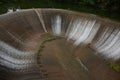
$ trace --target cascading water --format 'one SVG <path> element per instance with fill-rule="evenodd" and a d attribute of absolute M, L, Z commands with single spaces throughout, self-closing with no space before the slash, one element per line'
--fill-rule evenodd
<path fill-rule="evenodd" d="M 105 30 L 99 38 L 93 45 L 94 45 L 96 51 L 98 51 L 98 53 L 108 58 L 108 59 L 117 60 L 120 58 L 120 54 L 119 50 L 120 52 L 119 47 L 119 34 L 120 36 L 119 28 L 115 28 L 113 29 L 109 27 L 108 27 L 106 28 L 105 29 Z"/>
<path fill-rule="evenodd" d="M 52 21 L 52 30 L 54 35 L 59 36 L 61 35 L 61 17 L 60 16 L 56 16 Z"/>
<path fill-rule="evenodd" d="M 41 73 L 39 69 L 38 64 L 37 65 L 36 61 L 37 63 L 36 54 L 34 54 L 31 52 L 23 52 L 16 49 L 12 47 L 1 41 L 0 42 L 0 68 L 1 72 L 3 70 L 5 72 L 9 72 L 9 73 L 11 76 L 12 77 L 8 79 L 12 79 L 11 80 L 15 77 L 17 76 L 13 76 L 17 73 L 20 74 L 25 73 L 30 75 L 30 71 L 32 75 L 32 73 L 37 73 L 40 75 L 35 76 L 41 78 Z M 3 79 L 6 77 L 2 76 L 0 76 L 4 78 Z M 19 80 L 18 78 L 17 80 Z"/>
<path fill-rule="evenodd" d="M 86 20 L 82 19 L 84 20 L 77 20 L 73 21 L 72 25 L 71 25 L 68 27 L 72 29 L 68 30 L 67 34 L 65 35 L 68 37 L 68 41 L 70 39 L 74 40 L 74 44 L 78 46 L 79 45 L 82 43 L 87 44 L 91 42 L 94 37 L 96 33 L 99 28 L 100 24 L 94 22 L 97 22 L 94 20 Z"/>
<path fill-rule="evenodd" d="M 11 13 L 2 15 L 0 17 L 0 66 L 0 79 L 9 80 L 29 80 L 27 79 L 34 80 L 40 80 L 38 79 L 46 80 L 45 76 L 43 76 L 43 72 L 41 69 L 40 64 L 38 64 L 38 58 L 37 60 L 38 52 L 37 54 L 38 47 L 45 46 L 43 45 L 44 44 L 40 45 L 39 44 L 42 38 L 41 36 L 44 34 L 48 34 L 48 33 L 58 37 L 62 36 L 66 41 L 68 42 L 64 43 L 57 41 L 56 42 L 58 46 L 63 44 L 66 45 L 70 43 L 66 43 L 69 42 L 70 42 L 74 45 L 70 45 L 70 51 L 67 47 L 63 46 L 61 48 L 62 50 L 57 52 L 53 51 L 54 52 L 55 52 L 58 59 L 52 60 L 54 61 L 58 60 L 67 73 L 67 70 L 69 74 L 71 79 L 67 79 L 70 80 L 80 80 L 79 78 L 83 79 L 84 80 L 107 80 L 107 79 L 111 80 L 114 78 L 114 74 L 112 79 L 107 77 L 105 78 L 100 77 L 97 75 L 95 75 L 101 79 L 96 79 L 93 74 L 95 72 L 91 70 L 90 71 L 92 62 L 89 63 L 90 60 L 91 62 L 91 58 L 97 60 L 94 56 L 93 58 L 94 54 L 101 55 L 106 59 L 110 59 L 114 61 L 116 61 L 120 59 L 120 48 L 119 50 L 120 42 L 120 24 L 110 21 L 106 21 L 94 15 L 88 14 L 77 13 L 69 11 L 64 10 L 52 9 L 34 9 L 30 10 L 22 10 L 18 12 Z M 75 57 L 73 53 L 77 52 L 76 51 L 76 47 L 80 48 L 79 54 L 84 55 L 85 53 L 85 58 L 81 58 L 81 61 L 80 59 Z M 86 50 L 84 51 L 84 46 L 88 45 L 88 43 L 90 48 L 85 48 Z M 116 80 L 119 80 L 120 78 L 116 76 Z M 65 51 L 65 53 L 60 53 L 61 51 Z M 50 64 L 49 60 L 47 64 Z M 63 80 L 68 80 L 66 79 L 60 79 Z M 50 56 L 49 54 L 46 58 Z M 47 78 L 49 79 L 47 80 L 53 80 L 51 79 Z M 94 52 L 91 51 L 94 49 Z M 56 45 L 56 44 L 52 44 L 52 45 Z M 4 76 L 8 75 L 8 77 Z M 45 65 L 47 65 L 46 62 Z M 92 74 L 92 79 L 91 77 Z M 57 80 L 59 79 L 54 79 Z"/>

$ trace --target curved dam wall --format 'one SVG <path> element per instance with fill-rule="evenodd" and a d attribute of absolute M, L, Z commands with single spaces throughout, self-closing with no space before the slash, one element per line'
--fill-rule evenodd
<path fill-rule="evenodd" d="M 1 72 L 1 79 L 10 80 L 8 79 L 15 80 L 21 80 L 21 79 L 19 75 L 20 74 L 25 76 L 22 80 L 31 79 L 34 77 L 39 79 L 42 78 L 42 74 L 37 63 L 37 49 L 33 48 L 38 44 L 32 43 L 32 36 L 36 36 L 36 34 L 39 36 L 46 33 L 49 33 L 55 36 L 59 36 L 66 39 L 68 41 L 74 44 L 72 45 L 75 46 L 79 46 L 81 47 L 85 45 L 89 45 L 95 52 L 95 54 L 99 55 L 106 59 L 110 59 L 111 60 L 116 61 L 120 59 L 120 23 L 111 21 L 107 19 L 103 19 L 97 16 L 91 14 L 79 13 L 65 10 L 53 9 L 32 9 L 28 10 L 22 10 L 17 12 L 5 14 L 0 16 L 0 69 L 3 74 Z M 32 75 L 28 77 L 27 74 Z M 6 74 L 8 75 L 6 78 Z M 15 76 L 13 77 L 10 76 Z"/>

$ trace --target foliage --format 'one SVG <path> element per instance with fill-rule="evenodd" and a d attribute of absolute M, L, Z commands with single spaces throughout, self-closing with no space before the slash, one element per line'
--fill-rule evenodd
<path fill-rule="evenodd" d="M 118 20 L 120 20 L 120 7 L 119 3 L 120 5 L 120 0 L 0 0 L 0 14 L 7 12 L 7 9 L 10 8 L 19 8 L 23 9 L 34 8 L 57 8 L 68 9 L 72 10 L 85 12 L 90 13 L 91 13 L 107 17 Z"/>
<path fill-rule="evenodd" d="M 76 4 L 78 5 L 83 4 L 89 6 L 97 7 L 97 8 L 109 11 L 119 11 L 120 7 L 119 3 L 120 5 L 120 0 L 52 0 L 54 1 L 63 3 Z"/>

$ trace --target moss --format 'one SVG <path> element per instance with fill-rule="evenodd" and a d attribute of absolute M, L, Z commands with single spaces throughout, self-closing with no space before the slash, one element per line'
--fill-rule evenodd
<path fill-rule="evenodd" d="M 44 43 L 41 43 L 40 46 L 40 48 L 44 48 L 45 47 Z"/>
<path fill-rule="evenodd" d="M 110 63 L 110 67 L 115 70 L 115 71 L 120 73 L 120 65 L 115 63 Z"/>
<path fill-rule="evenodd" d="M 39 49 L 37 53 L 38 64 L 41 64 L 41 59 L 40 61 L 41 57 L 41 52 L 42 52 L 44 48 L 46 43 L 51 41 L 55 40 L 55 38 L 51 36 L 45 36 L 43 40 L 40 44 Z"/>
<path fill-rule="evenodd" d="M 45 46 L 46 42 L 52 41 L 56 39 L 55 38 L 51 36 L 45 36 L 43 40 L 40 44 L 38 52 L 42 51 L 42 50 Z"/>

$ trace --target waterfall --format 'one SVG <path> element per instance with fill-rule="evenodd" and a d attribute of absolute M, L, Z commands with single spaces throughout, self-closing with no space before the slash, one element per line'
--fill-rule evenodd
<path fill-rule="evenodd" d="M 59 36 L 61 35 L 61 20 L 62 22 L 61 16 L 58 15 L 56 16 L 51 20 L 52 22 L 52 30 L 54 35 Z"/>
<path fill-rule="evenodd" d="M 95 20 L 91 20 L 83 19 L 84 20 L 80 19 L 78 19 L 74 21 L 73 22 L 70 26 L 69 24 L 69 28 L 72 28 L 70 30 L 66 30 L 68 31 L 66 35 L 69 41 L 70 39 L 74 41 L 74 43 L 73 44 L 77 46 L 81 44 L 82 43 L 87 44 L 91 42 L 95 35 L 100 26 L 100 24 L 96 23 L 96 21 Z"/>
<path fill-rule="evenodd" d="M 99 36 L 99 39 L 93 44 L 94 48 L 98 53 L 99 54 L 109 59 L 116 60 L 118 60 L 120 57 L 120 47 L 119 49 L 120 45 L 120 33 L 119 28 L 111 29 L 113 28 L 108 27 L 106 28 L 105 29 L 101 36 Z"/>

